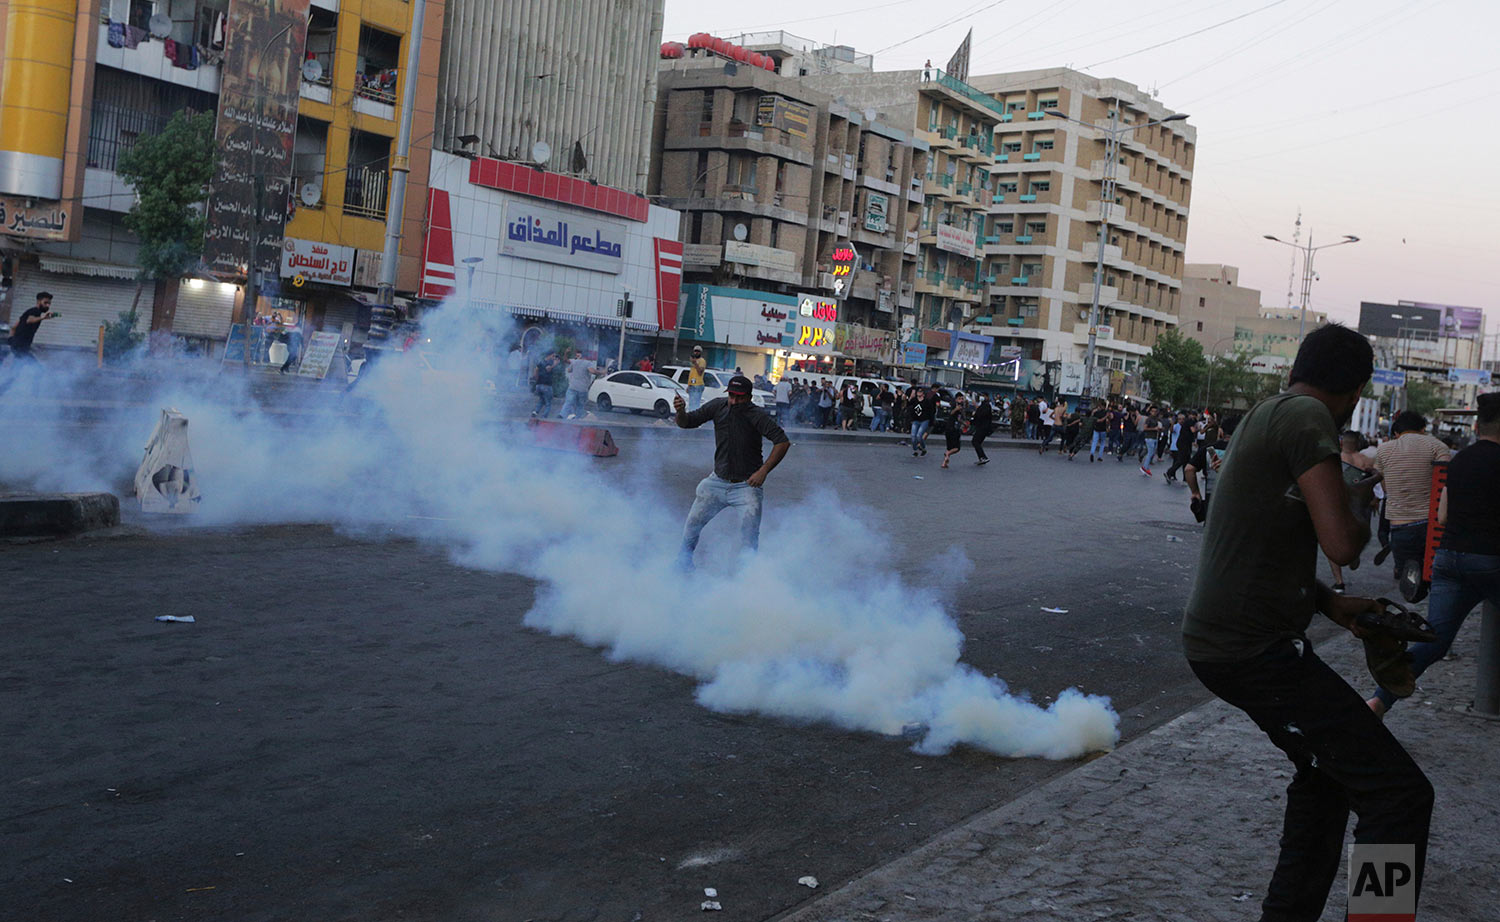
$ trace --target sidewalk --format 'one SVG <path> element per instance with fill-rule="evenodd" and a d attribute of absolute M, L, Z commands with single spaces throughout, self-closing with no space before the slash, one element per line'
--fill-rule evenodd
<path fill-rule="evenodd" d="M 1242 713 L 1215 699 L 1106 755 L 940 836 L 912 853 L 779 918 L 776 922 L 974 922 L 1053 922 L 1089 919 L 1255 921 L 1276 854 L 1290 764 Z M 1478 632 L 1477 611 L 1453 648 L 1459 658 L 1438 663 L 1424 676 L 1418 692 L 1391 712 L 1389 725 L 1434 783 L 1437 797 L 1420 910 L 1422 922 L 1469 922 L 1496 918 L 1500 897 L 1500 787 L 1493 770 L 1500 761 L 1500 724 L 1461 714 L 1472 696 Z M 1342 633 L 1319 648 L 1319 654 L 1364 693 L 1371 685 L 1356 641 Z M 1322 919 L 1344 920 L 1346 883 L 1341 871 Z"/>

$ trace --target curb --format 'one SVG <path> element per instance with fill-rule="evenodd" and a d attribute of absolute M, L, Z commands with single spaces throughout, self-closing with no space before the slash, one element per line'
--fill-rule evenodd
<path fill-rule="evenodd" d="M 0 537 L 27 537 L 64 536 L 95 529 L 114 527 L 120 525 L 120 501 L 115 495 L 108 493 L 59 493 L 55 494 L 0 494 Z"/>

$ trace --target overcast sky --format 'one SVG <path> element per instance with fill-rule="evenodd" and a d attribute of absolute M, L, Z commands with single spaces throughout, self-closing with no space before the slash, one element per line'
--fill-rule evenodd
<path fill-rule="evenodd" d="M 1353 233 L 1363 242 L 1318 253 L 1311 306 L 1353 323 L 1361 300 L 1451 303 L 1485 308 L 1488 334 L 1500 332 L 1500 287 L 1493 269 L 1500 255 L 1497 97 L 1500 93 L 1500 3 L 1495 0 L 996 0 L 857 0 L 724 2 L 720 0 L 666 0 L 666 39 L 678 41 L 699 30 L 729 38 L 742 31 L 778 30 L 875 54 L 877 71 L 945 63 L 971 26 L 974 31 L 972 75 L 1063 65 L 1157 89 L 1162 104 L 1189 113 L 1199 137 L 1187 247 L 1187 261 L 1238 265 L 1243 285 L 1260 289 L 1265 306 L 1285 306 L 1292 250 L 1261 239 L 1267 232 L 1290 240 L 1299 206 L 1305 231 L 1323 243 Z"/>

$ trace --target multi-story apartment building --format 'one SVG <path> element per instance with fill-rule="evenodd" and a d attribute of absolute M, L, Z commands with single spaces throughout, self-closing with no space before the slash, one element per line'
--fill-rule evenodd
<path fill-rule="evenodd" d="M 1300 310 L 1264 308 L 1261 304 L 1261 291 L 1239 286 L 1239 268 L 1221 264 L 1186 264 L 1183 273 L 1178 327 L 1184 335 L 1201 343 L 1207 355 L 1227 356 L 1237 352 L 1250 354 L 1256 368 L 1270 372 L 1289 367 L 1300 344 L 1299 330 L 1303 322 Z M 1309 311 L 1305 319 L 1307 331 L 1327 323 L 1327 313 Z"/>
<path fill-rule="evenodd" d="M 988 362 L 993 337 L 973 330 L 987 316 L 989 292 L 1000 280 L 989 276 L 984 268 L 981 239 L 996 198 L 995 185 L 1000 165 L 993 139 L 1005 111 L 1002 104 L 974 87 L 932 67 L 919 70 L 870 73 L 812 73 L 802 79 L 854 109 L 872 106 L 931 146 L 926 168 L 921 174 L 922 204 L 916 224 L 918 251 L 914 308 L 901 318 L 903 339 L 926 342 L 932 349 L 927 358 L 937 365 L 936 376 L 955 381 L 962 380 L 963 368 L 980 369 Z"/>
<path fill-rule="evenodd" d="M 661 61 L 651 190 L 660 202 L 684 212 L 684 338 L 703 340 L 713 363 L 779 373 L 788 368 L 825 372 L 878 369 L 893 362 L 899 328 L 898 311 L 914 306 L 922 186 L 929 145 L 890 123 L 882 110 L 844 106 L 791 75 L 807 52 L 778 34 L 751 47 L 763 66 L 738 63 L 711 48 L 690 48 Z M 835 252 L 851 245 L 858 258 L 850 289 L 842 299 L 836 297 Z"/>
<path fill-rule="evenodd" d="M 650 156 L 657 56 L 661 40 L 664 0 L 447 0 L 438 88 L 438 149 L 525 163 L 539 169 L 576 175 L 636 194 L 644 193 Z"/>
<path fill-rule="evenodd" d="M 1173 114 L 1149 94 L 1126 82 L 1057 68 L 972 77 L 969 82 L 994 100 L 1000 109 L 991 175 L 994 196 L 983 231 L 984 276 L 989 279 L 987 320 L 977 325 L 1004 346 L 1019 347 L 1029 359 L 1075 363 L 1085 358 L 1096 263 L 1103 258 L 1105 270 L 1099 293 L 1098 366 L 1131 373 L 1162 331 L 1178 322 L 1197 130 L 1180 121 L 1125 132 L 1114 174 L 1115 191 L 1102 255 L 1098 240 L 1105 173 L 1105 134 L 1094 126 L 1108 126 L 1111 110 L 1118 110 L 1118 126 L 1143 125 Z M 1077 122 L 1047 116 L 1049 110 L 1058 110 Z"/>
<path fill-rule="evenodd" d="M 375 290 L 384 241 L 391 158 L 405 80 L 419 80 L 397 288 L 408 293 L 416 289 L 436 77 L 435 59 L 417 74 L 405 73 L 405 48 L 411 40 L 411 4 L 396 0 L 281 0 L 270 5 L 242 0 L 190 0 L 168 4 L 139 0 L 49 0 L 6 11 L 9 24 L 0 99 L 6 127 L 0 145 L 43 156 L 55 182 L 0 182 L 0 204 L 8 213 L 0 239 L 17 270 L 9 306 L 26 303 L 40 289 L 54 293 L 62 317 L 43 326 L 38 343 L 79 346 L 93 344 L 99 324 L 137 303 L 136 241 L 121 223 L 136 197 L 116 171 L 118 159 L 138 138 L 159 132 L 177 110 L 217 113 L 221 159 L 231 150 L 250 150 L 257 159 L 237 191 L 217 180 L 209 201 L 209 241 L 233 239 L 225 214 L 242 216 L 262 202 L 254 230 L 265 253 L 261 296 L 248 314 L 278 314 L 305 329 L 341 328 L 357 317 L 359 292 Z M 166 279 L 140 300 L 140 327 L 210 344 L 222 342 L 233 316 L 246 314 L 241 283 L 250 258 L 248 246 L 238 270 L 196 273 L 182 284 Z M 429 0 L 423 39 L 435 46 L 441 34 L 443 0 Z M 25 20 L 44 14 L 48 41 L 22 49 L 11 41 L 36 37 Z M 252 140 L 225 143 L 226 113 L 256 133 Z M 248 99 L 260 110 L 258 119 L 237 118 Z M 39 64 L 49 93 L 34 95 Z"/>

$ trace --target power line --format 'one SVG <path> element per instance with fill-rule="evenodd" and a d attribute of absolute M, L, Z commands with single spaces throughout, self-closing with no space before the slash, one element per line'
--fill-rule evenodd
<path fill-rule="evenodd" d="M 1156 85 L 1158 90 L 1232 59 L 1239 54 L 1299 25 L 1309 19 L 1322 13 L 1343 0 L 1330 0 L 1325 5 L 1310 12 L 1304 16 L 1279 27 L 1274 27 L 1263 32 L 1257 37 L 1222 55 L 1217 56 L 1205 64 Z"/>
<path fill-rule="evenodd" d="M 1287 0 L 1275 0 L 1271 3 L 1231 18 L 1177 37 L 1160 42 L 1132 52 L 1087 65 L 1081 69 L 1087 70 L 1154 50 L 1210 31 L 1287 2 Z"/>
<path fill-rule="evenodd" d="M 970 18 L 1007 2 L 1007 0 L 995 0 L 976 9 L 971 8 L 947 21 L 902 41 L 878 50 L 874 54 L 880 54 L 909 43 L 933 33 L 965 19 Z"/>

